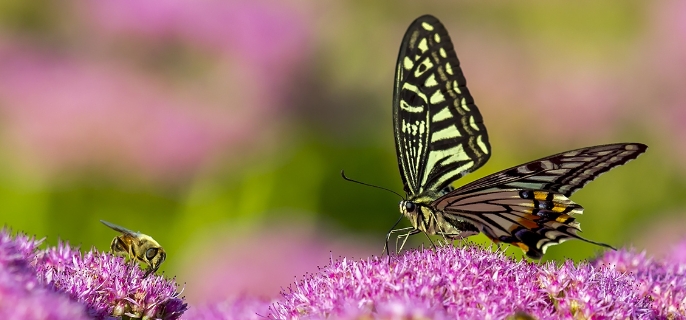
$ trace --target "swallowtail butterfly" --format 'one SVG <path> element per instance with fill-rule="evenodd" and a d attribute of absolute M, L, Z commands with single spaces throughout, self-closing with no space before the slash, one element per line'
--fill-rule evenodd
<path fill-rule="evenodd" d="M 415 19 L 407 30 L 401 44 L 396 68 L 393 99 L 394 135 L 399 168 L 407 199 L 400 202 L 400 212 L 410 220 L 412 226 L 406 236 L 422 232 L 451 239 L 463 238 L 482 232 L 493 241 L 519 246 L 530 258 L 540 259 L 548 247 L 570 239 L 578 239 L 598 245 L 613 248 L 609 245 L 584 239 L 576 233 L 581 230 L 573 215 L 582 213 L 583 207 L 569 199 L 572 194 L 600 175 L 637 157 L 646 150 L 648 146 L 638 143 L 622 143 L 589 147 L 563 152 L 501 171 L 455 189 L 450 185 L 461 177 L 477 169 L 487 162 L 492 152 L 483 120 L 466 85 L 466 81 L 447 31 L 438 19 L 428 14 Z"/>

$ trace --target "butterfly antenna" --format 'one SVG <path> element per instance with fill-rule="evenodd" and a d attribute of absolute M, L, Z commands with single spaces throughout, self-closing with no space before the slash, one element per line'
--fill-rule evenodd
<path fill-rule="evenodd" d="M 405 198 L 401 195 L 394 191 L 387 188 L 366 183 L 352 179 L 348 178 L 345 174 L 343 169 L 341 172 L 342 177 L 347 181 L 353 182 L 356 183 L 363 185 L 380 189 L 385 190 L 397 195 L 398 196 L 402 199 L 405 200 Z"/>

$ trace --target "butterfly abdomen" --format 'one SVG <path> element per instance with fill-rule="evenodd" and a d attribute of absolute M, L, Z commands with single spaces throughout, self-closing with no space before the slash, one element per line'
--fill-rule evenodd
<path fill-rule="evenodd" d="M 467 220 L 460 217 L 444 215 L 442 212 L 437 212 L 427 204 L 420 202 L 422 200 L 411 201 L 400 201 L 400 211 L 410 222 L 413 228 L 431 235 L 440 235 L 451 239 L 464 238 L 479 233 L 479 229 Z"/>

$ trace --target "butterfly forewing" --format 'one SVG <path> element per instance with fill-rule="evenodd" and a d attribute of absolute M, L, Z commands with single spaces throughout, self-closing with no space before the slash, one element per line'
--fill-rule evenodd
<path fill-rule="evenodd" d="M 463 186 L 456 190 L 456 193 L 463 193 L 492 188 L 505 189 L 509 188 L 518 189 L 545 190 L 563 194 L 568 197 L 592 180 L 615 167 L 620 166 L 634 159 L 647 150 L 647 145 L 636 143 L 619 143 L 582 148 L 553 155 L 510 168 L 488 176 Z"/>
<path fill-rule="evenodd" d="M 396 149 L 401 176 L 406 192 L 411 196 L 421 194 L 427 191 L 440 192 L 461 176 L 482 166 L 490 156 L 490 147 L 486 130 L 481 116 L 466 86 L 466 82 L 452 44 L 445 27 L 433 16 L 425 15 L 415 20 L 408 29 L 402 41 L 397 63 L 394 87 L 393 112 Z"/>

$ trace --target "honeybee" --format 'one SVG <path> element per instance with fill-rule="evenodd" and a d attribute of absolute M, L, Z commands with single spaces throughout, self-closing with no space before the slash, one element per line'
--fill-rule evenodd
<path fill-rule="evenodd" d="M 155 272 L 166 259 L 166 253 L 162 247 L 150 236 L 138 232 L 134 232 L 125 228 L 108 222 L 103 220 L 99 220 L 105 225 L 112 229 L 121 233 L 121 235 L 115 237 L 112 241 L 110 248 L 113 253 L 126 255 L 130 259 L 134 259 L 149 266 L 143 278 L 145 278 L 150 274 Z"/>

